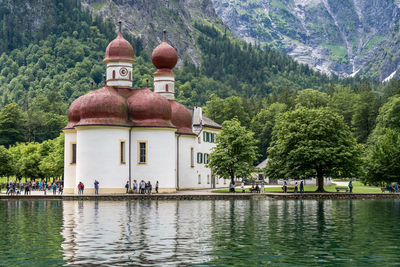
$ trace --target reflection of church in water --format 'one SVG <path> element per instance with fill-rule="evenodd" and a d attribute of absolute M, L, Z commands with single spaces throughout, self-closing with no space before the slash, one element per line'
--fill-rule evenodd
<path fill-rule="evenodd" d="M 177 51 L 165 41 L 155 48 L 152 54 L 152 61 L 157 70 L 154 74 L 154 92 L 147 88 L 139 89 L 132 88 L 132 76 L 134 57 L 133 47 L 120 33 L 107 47 L 104 60 L 107 65 L 106 82 L 103 88 L 91 91 L 75 100 L 70 106 L 68 114 L 69 123 L 64 130 L 65 134 L 64 193 L 77 193 L 77 184 L 82 181 L 85 185 L 85 192 L 94 193 L 93 183 L 96 178 L 100 183 L 100 193 L 123 193 L 127 180 L 150 181 L 154 185 L 159 180 L 160 192 L 174 192 L 178 189 L 201 188 L 211 188 L 223 186 L 224 181 L 213 176 L 211 170 L 206 167 L 211 149 L 215 145 L 215 137 L 222 127 L 202 114 L 201 108 L 197 107 L 190 109 L 174 101 L 175 91 L 175 75 L 172 71 L 178 60 Z"/>

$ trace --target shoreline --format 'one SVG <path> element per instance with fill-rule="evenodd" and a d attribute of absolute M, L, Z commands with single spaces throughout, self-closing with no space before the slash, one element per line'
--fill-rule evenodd
<path fill-rule="evenodd" d="M 112 200 L 190 200 L 261 200 L 265 199 L 276 200 L 338 200 L 361 199 L 400 199 L 400 193 L 339 193 L 306 193 L 302 194 L 296 193 L 266 193 L 262 194 L 252 193 L 221 193 L 199 194 L 181 194 L 153 194 L 149 195 L 133 194 L 120 194 L 84 195 L 16 195 L 14 196 L 0 195 L 0 200 Z"/>

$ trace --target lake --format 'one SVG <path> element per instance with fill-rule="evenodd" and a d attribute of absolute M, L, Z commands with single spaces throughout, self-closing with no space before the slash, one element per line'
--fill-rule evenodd
<path fill-rule="evenodd" d="M 281 266 L 308 266 L 312 265 L 331 266 L 376 266 L 399 265 L 400 253 L 400 225 L 399 200 L 286 200 L 182 201 L 0 201 L 0 266 L 121 266 L 126 265 L 149 266 L 258 266 L 266 265 Z"/>

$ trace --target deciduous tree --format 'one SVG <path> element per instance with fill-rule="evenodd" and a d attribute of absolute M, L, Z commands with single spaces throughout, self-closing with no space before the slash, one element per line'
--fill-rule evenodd
<path fill-rule="evenodd" d="M 208 165 L 213 171 L 215 175 L 222 177 L 226 179 L 230 178 L 232 183 L 234 183 L 234 177 L 248 177 L 253 169 L 253 164 L 257 157 L 256 150 L 257 150 L 256 141 L 253 136 L 253 132 L 246 130 L 246 128 L 240 125 L 240 123 L 236 118 L 230 121 L 226 121 L 222 124 L 223 128 L 221 132 L 217 136 L 217 146 L 212 151 L 210 155 L 210 160 Z"/>
<path fill-rule="evenodd" d="M 295 110 L 287 112 L 278 117 L 273 134 L 273 141 L 271 146 L 268 150 L 269 156 L 269 161 L 266 168 L 266 174 L 273 179 L 289 178 L 296 179 L 306 179 L 316 177 L 318 182 L 318 192 L 324 191 L 324 177 L 344 177 L 349 178 L 358 176 L 361 164 L 362 146 L 357 144 L 348 127 L 344 122 L 342 117 L 338 115 L 328 108 L 313 109 L 299 108 Z"/>

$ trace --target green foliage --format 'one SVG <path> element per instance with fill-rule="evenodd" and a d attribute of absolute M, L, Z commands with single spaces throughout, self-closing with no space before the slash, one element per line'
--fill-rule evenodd
<path fill-rule="evenodd" d="M 357 139 L 361 143 L 365 143 L 368 137 L 372 132 L 375 126 L 376 120 L 378 113 L 380 103 L 373 91 L 365 91 L 357 95 L 356 101 L 354 107 L 354 112 L 352 120 L 352 125 L 354 133 Z"/>
<path fill-rule="evenodd" d="M 210 160 L 207 166 L 211 168 L 216 175 L 226 179 L 230 178 L 233 183 L 235 177 L 248 177 L 253 169 L 253 164 L 256 159 L 256 141 L 253 136 L 254 134 L 250 131 L 246 130 L 246 128 L 240 125 L 240 122 L 235 118 L 229 121 L 226 121 L 222 124 L 223 128 L 221 132 L 217 136 L 217 146 L 213 148 L 210 156 Z"/>
<path fill-rule="evenodd" d="M 328 94 L 311 89 L 307 89 L 300 91 L 297 96 L 295 101 L 296 103 L 296 107 L 303 107 L 311 109 L 315 108 L 326 107 L 330 99 L 329 98 Z"/>
<path fill-rule="evenodd" d="M 3 176 L 10 176 L 12 173 L 12 158 L 10 153 L 4 146 L 0 146 L 0 177 Z"/>
<path fill-rule="evenodd" d="M 47 177 L 59 177 L 63 174 L 64 162 L 64 135 L 62 134 L 55 139 L 46 141 L 42 143 L 33 142 L 27 143 L 19 143 L 10 147 L 8 151 L 11 156 L 10 168 L 10 172 L 2 174 L 6 176 L 14 176 L 21 180 L 22 178 L 29 179 L 35 179 Z"/>
<path fill-rule="evenodd" d="M 368 146 L 366 158 L 366 169 L 364 179 L 365 182 L 371 184 L 381 184 L 385 182 L 388 183 L 395 181 L 400 182 L 400 164 L 399 160 L 400 156 L 400 117 L 399 113 L 400 109 L 400 96 L 399 95 L 389 98 L 389 101 L 380 108 L 376 127 L 368 140 Z"/>
<path fill-rule="evenodd" d="M 255 134 L 255 138 L 258 142 L 258 147 L 259 161 L 264 160 L 267 156 L 267 148 L 269 147 L 272 137 L 272 133 L 275 123 L 277 115 L 287 111 L 287 105 L 279 103 L 274 103 L 265 109 L 261 109 L 257 114 L 252 120 L 251 125 L 251 129 Z"/>
<path fill-rule="evenodd" d="M 229 97 L 225 99 L 222 99 L 213 94 L 212 94 L 210 99 L 207 103 L 204 109 L 205 115 L 213 119 L 217 123 L 221 124 L 225 121 L 232 120 L 230 119 L 237 118 L 242 125 L 249 125 L 249 115 L 244 109 L 241 97 L 233 96 Z"/>
<path fill-rule="evenodd" d="M 22 111 L 19 106 L 15 103 L 11 103 L 0 110 L 0 145 L 4 145 L 8 147 L 8 146 L 16 143 L 17 142 L 24 141 L 25 124 L 25 120 Z"/>
<path fill-rule="evenodd" d="M 318 181 L 318 190 L 323 192 L 323 177 L 335 177 L 357 177 L 360 168 L 362 151 L 362 147 L 357 144 L 350 131 L 341 117 L 328 108 L 312 109 L 300 108 L 293 111 L 289 111 L 278 117 L 274 130 L 272 146 L 268 149 L 269 157 L 269 161 L 266 168 L 266 174 L 273 179 L 278 179 L 282 178 L 289 179 L 305 179 L 317 177 Z"/>
<path fill-rule="evenodd" d="M 400 182 L 400 132 L 390 129 L 386 128 L 374 141 L 374 143 L 369 146 L 366 159 L 367 164 L 366 167 L 366 172 L 363 178 L 364 182 L 369 184 L 380 185 L 383 183 L 390 183 L 394 181 Z"/>

